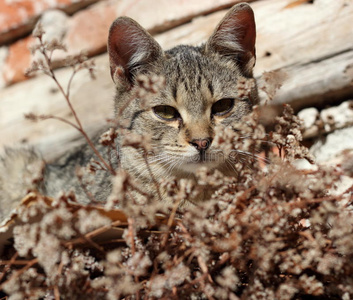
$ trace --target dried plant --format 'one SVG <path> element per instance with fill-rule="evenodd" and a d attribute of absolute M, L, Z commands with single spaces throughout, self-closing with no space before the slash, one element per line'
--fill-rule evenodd
<path fill-rule="evenodd" d="M 60 42 L 56 40 L 49 41 L 45 41 L 43 37 L 45 32 L 40 22 L 38 22 L 36 27 L 33 32 L 33 36 L 37 38 L 38 43 L 31 48 L 33 54 L 37 52 L 41 53 L 41 57 L 33 61 L 32 65 L 26 72 L 26 76 L 30 76 L 37 72 L 41 72 L 51 77 L 62 94 L 74 118 L 75 122 L 59 117 L 51 115 L 42 115 L 38 116 L 33 114 L 27 114 L 26 117 L 33 121 L 51 119 L 55 119 L 68 124 L 78 130 L 83 136 L 105 168 L 113 174 L 115 174 L 115 172 L 107 162 L 103 158 L 96 148 L 84 129 L 70 100 L 70 90 L 73 79 L 78 72 L 85 69 L 88 70 L 91 77 L 93 80 L 95 78 L 94 69 L 94 61 L 88 62 L 87 58 L 83 53 L 75 56 L 68 56 L 65 61 L 65 65 L 72 67 L 72 74 L 65 89 L 58 80 L 53 68 L 53 64 L 52 57 L 55 50 L 62 50 L 66 51 L 66 47 Z"/>
<path fill-rule="evenodd" d="M 290 108 L 286 105 L 282 116 L 275 119 L 275 131 L 267 134 L 259 121 L 257 108 L 240 124 L 236 124 L 233 129 L 219 130 L 214 141 L 223 152 L 229 153 L 235 149 L 234 164 L 237 177 L 227 177 L 217 171 L 199 170 L 196 182 L 187 180 L 165 180 L 155 181 L 158 190 L 162 188 L 176 205 L 169 207 L 160 202 L 151 201 L 152 197 L 133 182 L 125 171 L 113 169 L 113 162 L 98 159 L 89 166 L 93 174 L 99 169 L 111 170 L 115 173 L 113 189 L 105 207 L 91 205 L 86 206 L 76 203 L 74 194 L 64 195 L 58 199 L 50 199 L 38 194 L 30 194 L 19 208 L 16 217 L 6 226 L 6 232 L 13 230 L 13 242 L 5 246 L 0 264 L 0 288 L 12 299 L 141 299 L 351 299 L 353 295 L 353 218 L 349 205 L 353 202 L 352 187 L 342 194 L 333 196 L 328 192 L 340 178 L 341 172 L 319 168 L 312 172 L 299 171 L 290 164 L 297 158 L 312 159 L 301 143 L 301 124 Z M 127 124 L 115 123 L 113 128 L 101 136 L 100 143 L 114 153 L 116 138 L 124 132 Z M 42 42 L 38 48 L 47 60 L 31 70 L 41 70 L 56 80 L 47 53 L 63 47 L 59 45 L 48 45 Z M 140 96 L 154 91 L 164 80 L 144 77 L 139 80 L 141 85 Z M 149 149 L 148 137 L 130 136 L 124 142 L 147 153 Z M 262 159 L 259 152 L 263 143 L 278 148 L 279 156 L 271 154 Z M 182 206 L 186 202 L 190 203 L 206 190 L 209 200 L 197 205 Z M 70 103 L 69 92 L 61 89 L 70 109 L 75 112 Z M 71 125 L 86 135 L 75 113 L 77 121 Z M 145 201 L 135 201 L 134 192 L 144 196 Z M 54 117 L 29 115 L 33 119 L 45 119 Z M 43 33 L 39 26 L 36 34 L 40 40 Z M 254 158 L 251 162 L 243 160 L 245 156 Z M 120 154 L 113 153 L 117 162 Z M 80 68 L 73 64 L 74 72 Z M 118 203 L 123 210 L 115 209 Z M 268 91 L 277 89 L 269 86 Z M 79 66 L 85 62 L 78 60 Z"/>

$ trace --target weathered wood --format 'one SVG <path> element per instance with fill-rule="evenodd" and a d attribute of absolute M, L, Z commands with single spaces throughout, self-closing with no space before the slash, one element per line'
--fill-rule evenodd
<path fill-rule="evenodd" d="M 333 56 L 318 62 L 312 62 L 307 64 L 295 65 L 283 69 L 288 73 L 288 78 L 276 95 L 273 101 L 274 104 L 290 103 L 293 108 L 297 110 L 310 106 L 322 107 L 346 99 L 352 98 L 353 94 L 353 77 L 351 73 L 353 68 L 353 50 Z"/>
<path fill-rule="evenodd" d="M 341 0 L 334 1 L 326 0 L 317 0 L 312 4 L 303 4 L 289 8 L 285 7 L 294 1 L 271 0 L 252 3 L 257 23 L 257 62 L 255 68 L 255 76 L 259 79 L 263 72 L 280 69 L 284 69 L 289 76 L 273 102 L 275 104 L 290 103 L 296 110 L 311 105 L 320 105 L 349 98 L 353 93 L 353 66 L 352 62 L 353 48 L 353 28 L 352 24 L 353 14 L 353 2 Z M 181 43 L 189 43 L 197 45 L 204 41 L 212 32 L 216 23 L 222 18 L 225 12 L 218 12 L 209 16 L 196 19 L 190 24 L 184 25 L 158 36 L 157 39 L 160 43 L 168 48 Z"/>
<path fill-rule="evenodd" d="M 353 2 L 342 0 L 315 0 L 313 4 L 304 4 L 288 8 L 284 8 L 294 0 L 265 0 L 252 3 L 255 12 L 258 28 L 257 63 L 255 74 L 258 78 L 263 72 L 283 68 L 288 74 L 288 79 L 273 101 L 278 104 L 288 102 L 298 108 L 310 105 L 317 105 L 327 101 L 351 98 L 353 91 L 353 43 L 353 29 L 351 20 L 353 19 Z M 83 142 L 79 134 L 67 125 L 53 120 L 33 124 L 23 118 L 23 114 L 29 112 L 67 116 L 69 111 L 65 102 L 58 92 L 52 93 L 55 87 L 48 78 L 42 76 L 0 91 L 0 146 L 17 144 L 23 140 L 38 147 L 47 159 L 53 159 L 64 153 L 75 144 Z M 90 134 L 104 126 L 106 118 L 112 117 L 112 102 L 114 88 L 109 75 L 107 54 L 96 58 L 96 64 L 99 66 L 97 80 L 92 82 L 82 74 L 74 83 L 72 92 L 73 102 L 85 127 Z M 225 10 L 202 17 L 197 18 L 191 22 L 156 36 L 163 47 L 168 48 L 180 43 L 200 44 L 211 34 L 215 26 L 224 15 Z M 67 80 L 71 70 L 63 69 L 58 71 L 59 77 Z"/>
<path fill-rule="evenodd" d="M 63 154 L 73 147 L 83 142 L 82 136 L 77 130 L 66 124 L 56 120 L 50 120 L 34 122 L 25 119 L 24 114 L 32 112 L 38 115 L 42 114 L 63 117 L 69 120 L 74 121 L 66 102 L 54 83 L 49 77 L 43 75 L 20 84 L 20 89 L 15 85 L 0 92 L 1 103 L 0 108 L 0 142 L 1 146 L 15 145 L 20 143 L 34 145 L 43 153 L 45 159 L 49 160 L 54 159 Z M 107 55 L 96 57 L 96 63 L 98 67 L 96 80 L 91 81 L 87 73 L 83 71 L 74 79 L 71 90 L 72 103 L 86 131 L 92 136 L 106 124 L 106 118 L 113 118 L 113 107 L 114 87 L 110 76 Z M 71 73 L 71 69 L 62 69 L 57 71 L 57 76 L 65 88 Z"/>
<path fill-rule="evenodd" d="M 256 73 L 258 75 L 265 70 L 270 70 L 282 68 L 287 72 L 288 78 L 274 99 L 273 104 L 289 103 L 296 109 L 314 105 L 320 106 L 349 98 L 353 96 L 353 42 L 353 29 L 352 25 L 353 13 L 353 2 L 342 0 L 333 1 L 327 0 L 317 0 L 312 4 L 307 4 L 285 9 L 284 2 L 281 9 L 276 8 L 272 14 L 274 2 L 266 6 L 266 1 L 253 4 L 259 8 L 257 16 L 259 25 L 258 36 L 258 62 Z"/>

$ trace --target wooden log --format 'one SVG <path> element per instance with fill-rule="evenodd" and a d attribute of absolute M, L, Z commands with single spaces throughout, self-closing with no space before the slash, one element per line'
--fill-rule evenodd
<path fill-rule="evenodd" d="M 353 92 L 353 28 L 351 24 L 353 17 L 353 1 L 337 0 L 315 0 L 313 4 L 304 4 L 286 8 L 294 0 L 264 0 L 253 2 L 252 6 L 255 12 L 258 31 L 256 76 L 259 78 L 264 71 L 283 69 L 288 73 L 288 79 L 274 99 L 274 104 L 291 103 L 296 109 L 310 105 L 321 105 L 330 101 L 339 101 L 352 96 Z M 24 113 L 50 114 L 69 117 L 69 111 L 66 104 L 49 78 L 42 76 L 0 91 L 0 146 L 22 143 L 36 145 L 48 160 L 55 159 L 73 146 L 83 142 L 80 134 L 65 124 L 52 120 L 33 124 L 23 118 Z M 73 103 L 83 124 L 89 133 L 93 134 L 105 125 L 105 118 L 112 118 L 112 103 L 114 87 L 110 78 L 107 54 L 97 57 L 98 73 L 97 80 L 92 82 L 82 73 L 74 83 L 72 93 Z M 156 37 L 163 47 L 168 48 L 180 43 L 200 44 L 208 37 L 225 13 L 225 10 L 196 19 L 192 22 L 173 29 Z M 69 69 L 60 69 L 57 75 L 65 82 L 71 74 Z"/>
<path fill-rule="evenodd" d="M 341 53 L 317 62 L 313 62 L 299 65 L 295 65 L 285 68 L 288 78 L 276 95 L 273 101 L 274 104 L 290 103 L 292 107 L 296 110 L 311 106 L 322 107 L 339 102 L 342 100 L 352 98 L 353 94 L 353 50 Z"/>
<path fill-rule="evenodd" d="M 43 75 L 17 85 L 11 86 L 0 92 L 0 146 L 22 145 L 33 145 L 41 151 L 45 159 L 49 161 L 57 158 L 73 147 L 83 143 L 82 135 L 75 128 L 56 120 L 50 120 L 35 122 L 25 119 L 24 115 L 32 112 L 38 115 L 52 115 L 65 118 L 70 121 L 74 121 L 64 98 L 50 77 Z M 71 93 L 72 103 L 86 131 L 92 136 L 106 126 L 106 119 L 113 117 L 113 109 L 114 86 L 110 77 L 107 54 L 95 58 L 97 66 L 97 79 L 92 82 L 86 72 L 78 73 L 72 84 Z M 61 69 L 55 74 L 65 88 L 72 73 L 70 69 Z"/>

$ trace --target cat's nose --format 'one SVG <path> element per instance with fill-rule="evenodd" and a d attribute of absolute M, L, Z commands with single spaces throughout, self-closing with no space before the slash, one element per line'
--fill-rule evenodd
<path fill-rule="evenodd" d="M 190 144 L 194 146 L 197 150 L 202 151 L 203 151 L 207 150 L 210 146 L 212 142 L 212 138 L 207 138 L 203 139 L 195 139 L 190 142 Z"/>

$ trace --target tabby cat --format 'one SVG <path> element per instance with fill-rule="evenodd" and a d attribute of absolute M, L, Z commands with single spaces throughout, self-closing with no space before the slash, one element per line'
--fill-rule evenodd
<path fill-rule="evenodd" d="M 129 102 L 123 113 L 123 119 L 132 120 L 130 130 L 141 135 L 150 134 L 152 142 L 152 155 L 148 156 L 152 172 L 157 179 L 173 176 L 177 178 L 190 177 L 190 173 L 195 173 L 199 167 L 217 168 L 224 173 L 233 172 L 227 160 L 218 155 L 218 150 L 214 148 L 212 143 L 215 133 L 214 127 L 220 124 L 226 126 L 238 121 L 249 112 L 256 99 L 256 89 L 252 91 L 252 99 L 243 99 L 238 95 L 237 84 L 240 78 L 251 78 L 255 60 L 255 42 L 256 32 L 253 11 L 247 3 L 241 3 L 231 8 L 205 44 L 199 47 L 181 45 L 164 52 L 158 43 L 138 24 L 132 19 L 125 17 L 118 18 L 112 25 L 109 34 L 108 47 L 110 58 L 111 74 L 116 86 L 115 108 L 118 113 Z M 149 186 L 151 182 L 151 176 L 139 151 L 130 147 L 121 147 L 122 167 Z M 131 100 L 139 87 L 135 79 L 140 73 L 149 76 L 159 75 L 165 78 L 165 86 L 156 93 L 148 102 L 148 107 L 141 108 L 139 97 Z"/>
<path fill-rule="evenodd" d="M 192 178 L 197 169 L 202 166 L 228 173 L 232 172 L 227 159 L 220 159 L 213 145 L 216 125 L 226 126 L 241 120 L 243 116 L 249 113 L 257 98 L 256 87 L 251 91 L 251 97 L 241 98 L 237 86 L 238 81 L 245 78 L 252 78 L 252 72 L 255 62 L 255 43 L 256 31 L 253 11 L 247 3 L 241 3 L 231 8 L 206 43 L 198 47 L 181 45 L 164 52 L 154 38 L 135 21 L 127 17 L 119 17 L 112 25 L 109 32 L 108 46 L 111 76 L 116 86 L 115 109 L 117 118 L 128 121 L 128 132 L 151 137 L 151 151 L 148 159 L 150 168 L 147 167 L 140 150 L 130 146 L 124 146 L 124 137 L 118 138 L 118 147 L 122 167 L 143 186 L 145 191 L 155 193 L 151 173 L 156 181 L 160 178 Z M 0 201 L 2 213 L 15 205 L 27 190 L 39 187 L 27 180 L 20 183 L 18 179 L 33 173 L 33 166 L 38 159 L 38 155 L 28 149 L 18 151 L 8 151 L 7 156 L 0 162 Z M 74 189 L 80 202 L 86 202 L 89 198 L 75 175 L 76 165 L 86 165 L 94 155 L 88 146 L 65 156 L 55 164 L 46 165 L 44 175 L 44 184 L 38 189 L 50 196 L 55 196 L 60 191 Z M 98 172 L 95 177 L 96 184 L 88 186 L 90 195 L 98 201 L 105 202 L 111 191 L 111 175 L 107 172 Z M 146 101 L 137 96 L 140 88 L 138 78 L 142 76 L 149 78 L 164 78 L 164 84 Z"/>

